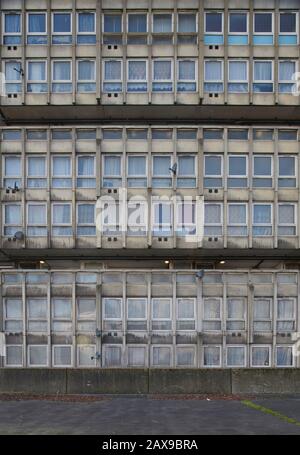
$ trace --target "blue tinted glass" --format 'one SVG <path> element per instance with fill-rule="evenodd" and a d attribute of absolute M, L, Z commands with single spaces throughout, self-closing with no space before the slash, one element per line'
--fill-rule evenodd
<path fill-rule="evenodd" d="M 104 32 L 121 32 L 122 29 L 121 24 L 121 20 L 122 16 L 120 15 L 113 15 L 105 14 L 104 17 Z"/>
<path fill-rule="evenodd" d="M 46 25 L 45 14 L 35 14 L 31 13 L 29 14 L 28 25 L 28 32 L 31 33 L 42 33 L 46 32 Z"/>
<path fill-rule="evenodd" d="M 142 32 L 147 32 L 147 18 L 146 14 L 129 14 L 128 19 L 128 31 L 137 33 L 139 32 L 144 33 Z"/>
<path fill-rule="evenodd" d="M 281 13 L 280 16 L 280 33 L 295 33 L 296 31 L 296 14 L 294 13 Z"/>
<path fill-rule="evenodd" d="M 258 36 L 253 36 L 253 44 L 256 45 L 272 45 L 273 43 L 273 36 L 271 35 L 256 35 Z"/>
<path fill-rule="evenodd" d="M 259 32 L 266 33 L 272 33 L 272 13 L 256 13 L 255 16 L 254 23 L 255 21 L 255 26 L 254 31 L 257 33 L 261 33 Z"/>
<path fill-rule="evenodd" d="M 231 45 L 247 45 L 248 43 L 248 36 L 246 35 L 229 35 L 228 38 L 228 44 Z"/>
<path fill-rule="evenodd" d="M 247 14 L 241 13 L 231 13 L 229 19 L 230 23 L 230 27 L 229 31 L 232 33 L 246 33 L 247 31 Z"/>
<path fill-rule="evenodd" d="M 80 13 L 78 16 L 78 32 L 85 33 L 83 32 L 88 32 L 88 33 L 96 31 L 95 30 L 95 17 L 93 13 Z"/>
<path fill-rule="evenodd" d="M 206 32 L 217 32 L 221 33 L 222 31 L 222 13 L 206 13 Z"/>
<path fill-rule="evenodd" d="M 224 42 L 223 35 L 207 35 L 204 37 L 204 41 L 205 45 L 222 45 Z"/>
<path fill-rule="evenodd" d="M 21 29 L 20 28 L 20 14 L 6 14 L 5 17 L 5 32 L 8 33 L 20 33 Z"/>
<path fill-rule="evenodd" d="M 278 38 L 279 45 L 296 45 L 297 43 L 297 36 L 295 35 L 280 35 Z"/>
<path fill-rule="evenodd" d="M 54 29 L 53 27 L 54 32 L 61 33 L 66 33 L 71 32 L 71 15 L 68 13 L 54 13 Z"/>

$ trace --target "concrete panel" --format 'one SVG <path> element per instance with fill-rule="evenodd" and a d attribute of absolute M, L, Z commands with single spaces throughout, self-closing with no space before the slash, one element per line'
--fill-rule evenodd
<path fill-rule="evenodd" d="M 230 370 L 212 369 L 214 370 L 204 369 L 200 370 L 194 369 L 174 370 L 176 369 L 149 369 L 149 393 L 165 393 L 169 394 L 176 393 L 231 393 L 230 378 Z"/>
<path fill-rule="evenodd" d="M 126 394 L 135 393 L 135 394 L 148 392 L 148 371 L 145 369 L 103 369 L 103 370 L 87 369 L 78 370 L 73 369 L 67 371 L 67 393 L 107 393 Z"/>
<path fill-rule="evenodd" d="M 5 393 L 20 392 L 36 394 L 44 393 L 59 394 L 66 393 L 66 369 L 20 369 L 0 368 L 0 393 Z"/>
<path fill-rule="evenodd" d="M 231 374 L 232 376 L 232 394 L 245 393 L 300 393 L 300 369 L 264 369 L 243 369 L 232 370 Z"/>

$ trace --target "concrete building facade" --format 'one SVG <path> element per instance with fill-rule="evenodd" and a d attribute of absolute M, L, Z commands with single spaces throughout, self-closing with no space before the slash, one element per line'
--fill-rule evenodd
<path fill-rule="evenodd" d="M 298 93 L 299 49 L 299 1 L 288 0 L 113 0 L 1 0 L 0 53 L 2 75 L 0 161 L 0 366 L 6 368 L 295 368 L 300 367 L 299 352 L 300 313 L 299 309 L 300 189 L 300 98 Z"/>

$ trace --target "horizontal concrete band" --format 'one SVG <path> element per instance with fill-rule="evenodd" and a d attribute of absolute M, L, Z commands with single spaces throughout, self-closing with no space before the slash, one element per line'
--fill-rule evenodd
<path fill-rule="evenodd" d="M 300 369 L 212 369 L 85 369 L 8 369 L 0 368 L 0 393 L 60 394 L 102 393 L 117 394 L 189 394 L 214 393 L 218 394 L 261 393 L 300 393 Z"/>

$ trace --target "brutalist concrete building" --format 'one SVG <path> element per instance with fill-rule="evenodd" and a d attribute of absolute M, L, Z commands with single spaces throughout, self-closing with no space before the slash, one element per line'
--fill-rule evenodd
<path fill-rule="evenodd" d="M 299 183 L 300 167 L 300 98 L 296 88 L 299 65 L 299 0 L 1 0 L 1 69 L 2 73 L 0 185 L 1 189 L 0 234 L 0 315 L 1 365 L 5 368 L 192 368 L 196 369 L 231 368 L 300 368 L 298 349 L 300 281 Z"/>

